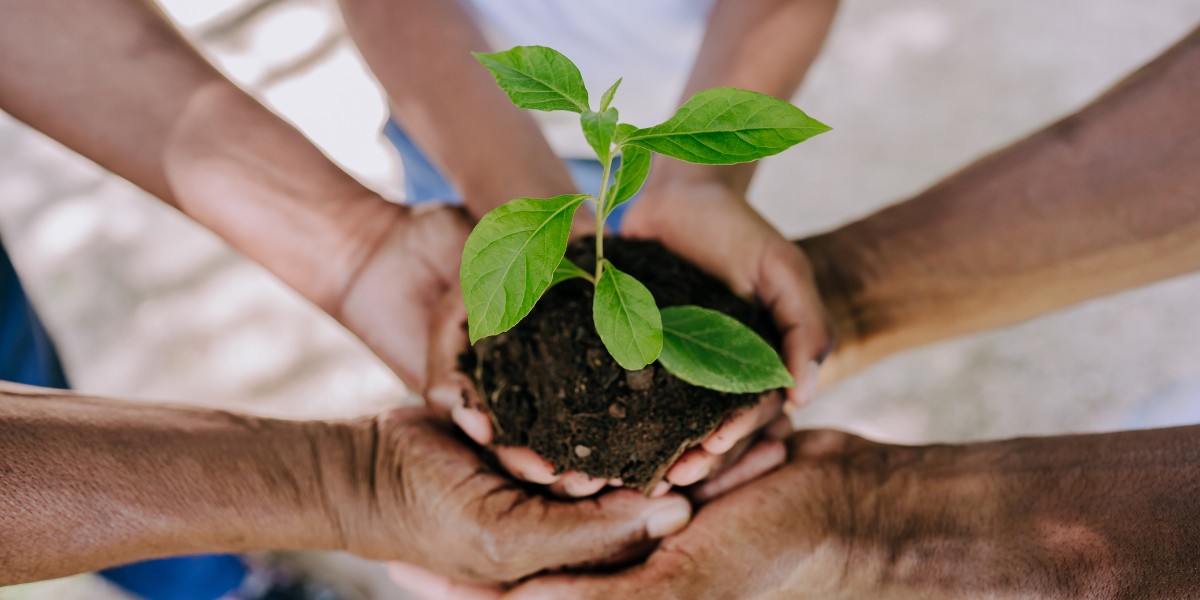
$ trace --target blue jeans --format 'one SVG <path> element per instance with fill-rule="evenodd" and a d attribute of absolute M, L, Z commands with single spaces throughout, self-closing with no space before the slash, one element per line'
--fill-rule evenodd
<path fill-rule="evenodd" d="M 27 299 L 16 273 L 4 249 L 0 243 L 0 356 L 0 380 L 58 389 L 68 389 L 68 382 L 53 344 L 50 338 Z M 238 588 L 246 574 L 246 567 L 239 557 L 229 555 L 215 555 L 174 558 L 145 562 L 103 571 L 101 575 L 126 591 L 147 600 L 214 600 Z"/>
<path fill-rule="evenodd" d="M 462 195 L 453 187 L 393 119 L 389 119 L 384 128 L 384 134 L 398 152 L 403 166 L 406 202 L 410 204 L 438 201 L 461 205 Z M 563 159 L 580 191 L 594 195 L 598 193 L 604 168 L 599 161 L 590 159 Z M 608 222 L 610 231 L 618 234 L 625 212 L 638 197 L 634 197 L 614 210 Z M 613 172 L 620 166 L 620 159 L 616 158 L 613 165 Z"/>

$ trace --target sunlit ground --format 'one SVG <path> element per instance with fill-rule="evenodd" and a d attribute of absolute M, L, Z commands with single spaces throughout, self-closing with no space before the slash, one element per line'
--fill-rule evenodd
<path fill-rule="evenodd" d="M 0 114 L 0 231 L 60 347 L 76 387 L 92 393 L 228 407 L 289 417 L 335 417 L 374 411 L 404 399 L 405 389 L 345 332 L 211 235 L 129 185 Z M 1200 23 L 1200 5 L 1192 0 L 1158 0 L 1151 11 L 1139 0 L 973 3 L 908 0 L 873 3 L 844 1 L 837 29 L 796 102 L 835 130 L 765 164 L 752 194 L 757 205 L 784 231 L 795 236 L 827 229 L 911 194 L 973 159 L 1074 109 Z M 1092 303 L 998 333 L 983 334 L 903 355 L 826 394 L 799 418 L 802 425 L 836 426 L 895 441 L 955 440 L 1105 429 L 1169 422 L 1197 412 L 1200 384 L 1200 277 L 1191 276 Z M 309 135 L 323 150 L 368 184 L 397 199 L 401 174 L 377 132 L 386 114 L 383 98 L 344 33 L 332 0 L 161 0 L 180 26 L 231 76 Z M 86 576 L 0 591 L 0 598 L 71 600 L 113 596 L 96 579 Z M 306 555 L 305 564 L 354 582 L 379 598 L 401 598 L 380 581 L 378 569 L 350 558 Z"/>

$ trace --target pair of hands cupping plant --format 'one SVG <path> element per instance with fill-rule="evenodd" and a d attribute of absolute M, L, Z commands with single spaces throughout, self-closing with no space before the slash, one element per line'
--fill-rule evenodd
<path fill-rule="evenodd" d="M 718 472 L 722 463 L 746 450 L 752 434 L 778 418 L 782 401 L 774 389 L 787 388 L 792 402 L 805 403 L 815 386 L 816 364 L 832 339 L 804 256 L 746 203 L 740 190 L 718 181 L 682 181 L 651 177 L 641 200 L 629 212 L 624 225 L 627 237 L 654 239 L 719 278 L 741 296 L 760 300 L 770 311 L 780 329 L 786 365 L 759 336 L 730 316 L 700 307 L 678 306 L 660 310 L 648 289 L 604 258 L 602 236 L 597 234 L 595 270 L 588 272 L 563 257 L 576 210 L 589 199 L 597 205 L 596 234 L 600 233 L 613 208 L 633 197 L 648 179 L 652 151 L 700 164 L 726 164 L 750 161 L 776 153 L 829 129 L 789 104 L 763 94 L 725 87 L 699 92 L 665 123 L 642 129 L 618 122 L 618 110 L 611 105 L 620 81 L 605 91 L 597 111 L 591 111 L 582 77 L 569 59 L 546 47 L 518 47 L 506 52 L 476 55 L 517 106 L 538 110 L 565 110 L 580 113 L 581 127 L 606 173 L 598 196 L 579 194 L 513 200 L 485 216 L 467 240 L 461 273 L 462 299 L 454 291 L 442 303 L 430 348 L 426 396 L 481 445 L 493 443 L 494 427 L 472 378 L 458 371 L 458 356 L 470 342 L 508 330 L 528 314 L 544 291 L 566 279 L 586 279 L 594 285 L 593 324 L 608 351 L 623 369 L 638 370 L 656 361 L 669 372 L 691 384 L 731 393 L 766 393 L 757 405 L 735 415 L 681 457 L 666 474 L 666 482 L 689 485 Z M 497 456 L 513 474 L 569 495 L 591 495 L 613 481 L 576 472 L 556 473 L 554 467 L 527 448 L 496 447 Z M 622 165 L 607 178 L 618 152 Z"/>

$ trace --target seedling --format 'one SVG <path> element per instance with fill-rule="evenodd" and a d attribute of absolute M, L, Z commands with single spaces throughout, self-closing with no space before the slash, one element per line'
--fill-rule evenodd
<path fill-rule="evenodd" d="M 578 277 L 594 284 L 593 319 L 596 330 L 610 354 L 623 369 L 638 370 L 657 360 L 671 373 L 690 384 L 729 393 L 752 393 L 796 385 L 773 348 L 749 328 L 726 314 L 696 306 L 678 306 L 659 309 L 650 291 L 635 278 L 621 271 L 604 258 L 604 224 L 614 209 L 634 196 L 647 178 L 653 152 L 698 164 L 730 164 L 751 161 L 776 154 L 829 129 L 794 106 L 767 95 L 734 88 L 715 88 L 696 93 L 667 121 L 645 129 L 619 122 L 617 109 L 610 105 L 621 82 L 620 78 L 603 93 L 597 112 L 591 110 L 587 90 L 578 68 L 563 54 L 542 46 L 519 46 L 503 52 L 474 54 L 516 105 L 522 108 L 546 111 L 564 110 L 579 113 L 582 131 L 604 169 L 598 196 L 571 194 L 548 198 L 517 198 L 484 215 L 466 241 L 460 275 L 466 307 L 470 342 L 509 330 L 528 314 L 542 295 L 555 284 Z M 595 271 L 587 272 L 564 257 L 574 213 L 589 199 L 596 206 Z M 614 174 L 612 165 L 618 154 L 622 159 Z"/>

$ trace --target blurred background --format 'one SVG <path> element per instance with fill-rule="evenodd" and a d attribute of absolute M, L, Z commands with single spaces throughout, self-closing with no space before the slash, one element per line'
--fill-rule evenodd
<path fill-rule="evenodd" d="M 394 377 L 342 329 L 203 229 L 128 184 L 0 113 L 0 231 L 47 325 L 56 338 L 75 386 L 90 393 L 231 408 L 284 417 L 339 417 L 368 413 L 410 398 Z M 1200 1 L 1157 0 L 1151 9 L 1142 0 L 1012 0 L 1002 3 L 901 0 L 879 3 L 846 0 L 825 51 L 795 102 L 835 130 L 766 163 L 752 192 L 754 203 L 790 237 L 819 232 L 906 197 L 980 156 L 1073 111 L 1200 23 Z M 1200 276 L 1189 276 L 1084 304 L 1004 331 L 982 334 L 900 355 L 827 393 L 797 417 L 801 426 L 831 426 L 898 442 L 952 441 L 1167 424 L 1200 412 Z M 345 33 L 334 0 L 159 0 L 164 9 L 206 55 L 262 101 L 301 129 L 331 157 L 375 189 L 398 200 L 403 174 L 379 131 L 385 117 L 385 100 Z M 298 555 L 295 561 L 353 584 L 374 598 L 400 598 L 377 566 L 341 555 Z M 0 590 L 3 600 L 120 598 L 90 575 Z"/>

